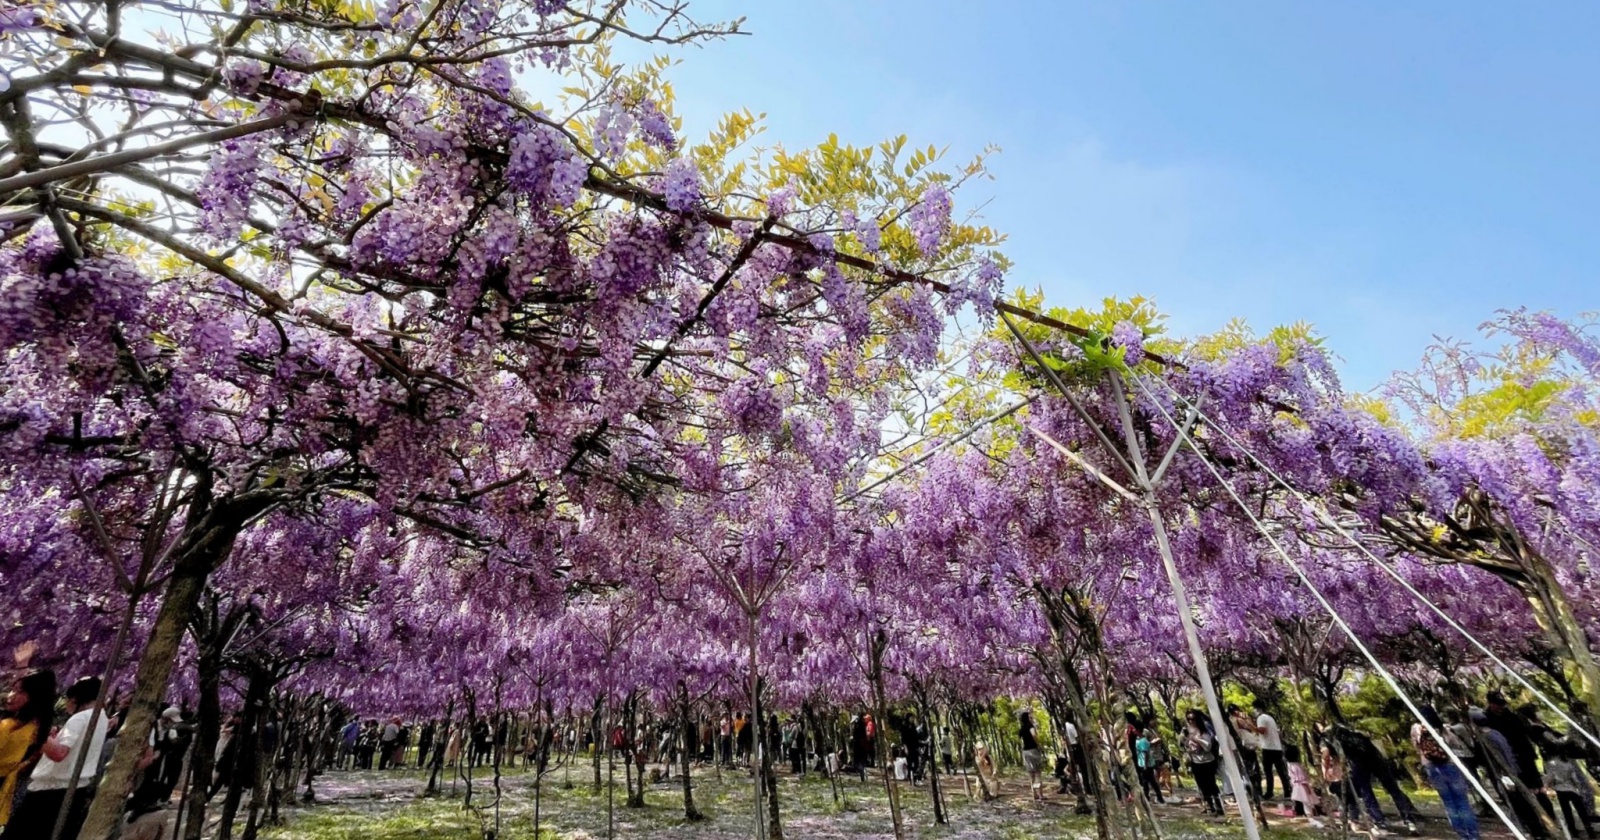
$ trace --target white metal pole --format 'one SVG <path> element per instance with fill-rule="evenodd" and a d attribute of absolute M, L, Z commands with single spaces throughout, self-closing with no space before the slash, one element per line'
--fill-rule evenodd
<path fill-rule="evenodd" d="M 758 697 L 760 689 L 757 651 L 759 611 L 751 608 L 747 613 L 749 625 L 750 644 L 749 661 L 751 673 L 751 718 L 746 725 L 751 732 L 753 776 L 755 780 L 754 793 L 754 837 L 760 840 L 765 836 L 763 815 L 763 769 L 760 757 L 762 748 Z"/>
<path fill-rule="evenodd" d="M 1260 834 L 1251 802 L 1251 791 L 1243 778 L 1205 655 L 1193 619 L 1187 591 L 1174 559 L 1153 485 L 1149 481 L 1133 421 L 1128 397 L 1121 385 L 1116 372 L 1107 372 L 1107 379 L 1116 396 L 1123 427 L 1125 440 L 1143 498 L 1143 505 L 1151 521 L 1158 550 L 1175 598 L 1181 624 L 1219 744 L 1225 772 L 1233 788 L 1248 840 L 1259 840 Z"/>

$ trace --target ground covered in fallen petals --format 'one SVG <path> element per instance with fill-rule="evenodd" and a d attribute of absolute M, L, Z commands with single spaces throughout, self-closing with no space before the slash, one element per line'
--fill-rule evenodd
<path fill-rule="evenodd" d="M 465 806 L 467 785 L 461 777 L 444 781 L 438 796 L 425 796 L 426 776 L 418 772 L 333 772 L 317 779 L 317 804 L 287 810 L 284 824 L 263 833 L 266 840 L 340 840 L 377 837 L 434 840 L 489 837 L 534 839 L 536 799 L 532 775 L 517 769 L 504 773 L 497 801 L 491 772 L 480 770 L 472 782 L 471 806 Z M 678 781 L 650 786 L 644 809 L 624 807 L 625 788 L 618 768 L 613 801 L 605 785 L 595 793 L 590 767 L 552 771 L 538 788 L 538 840 L 656 837 L 692 840 L 731 840 L 752 837 L 751 779 L 746 773 L 697 769 L 694 778 L 696 802 L 707 819 L 696 823 L 685 821 Z M 945 781 L 950 824 L 936 826 L 927 785 L 900 785 L 908 837 L 954 840 L 1094 837 L 1094 817 L 1075 814 L 1073 796 L 1051 796 L 1041 805 L 1030 801 L 1023 776 L 1002 776 L 1000 799 L 985 803 L 967 796 L 960 775 Z M 871 777 L 864 783 L 851 776 L 836 788 L 818 775 L 801 779 L 780 776 L 779 792 L 785 836 L 793 840 L 877 840 L 894 837 L 882 779 Z M 1165 840 L 1243 836 L 1238 818 L 1207 818 L 1192 801 L 1193 793 L 1179 789 L 1176 803 L 1154 807 Z M 1279 837 L 1339 837 L 1338 825 L 1331 821 L 1320 830 L 1304 820 L 1279 815 L 1271 811 L 1272 833 Z M 1425 837 L 1454 837 L 1441 816 L 1422 826 Z M 1439 814 L 1437 803 L 1423 790 L 1416 798 L 1428 813 Z"/>

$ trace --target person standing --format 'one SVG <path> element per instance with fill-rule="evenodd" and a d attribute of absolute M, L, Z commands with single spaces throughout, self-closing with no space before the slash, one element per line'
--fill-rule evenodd
<path fill-rule="evenodd" d="M 1504 701 L 1501 697 L 1499 704 L 1504 712 L 1497 717 L 1491 717 L 1488 709 L 1470 712 L 1470 719 L 1487 748 L 1487 766 L 1491 779 L 1498 779 L 1498 786 L 1524 831 L 1536 840 L 1548 840 L 1552 835 L 1538 812 L 1542 808 L 1553 817 L 1554 810 L 1543 790 L 1543 782 L 1536 765 L 1531 771 L 1521 765 L 1523 760 L 1533 761 L 1531 742 L 1523 749 L 1518 743 L 1527 740 L 1519 717 L 1504 709 Z M 1497 692 L 1490 692 L 1490 702 L 1494 705 Z M 1527 787 L 1531 778 L 1538 787 Z M 1521 738 L 1513 740 L 1519 734 Z"/>
<path fill-rule="evenodd" d="M 1548 814 L 1554 815 L 1553 806 L 1543 791 L 1543 781 L 1538 768 L 1538 752 L 1535 739 L 1539 733 L 1525 717 L 1510 708 L 1504 695 L 1497 691 L 1489 691 L 1486 696 L 1486 705 L 1484 713 L 1488 726 L 1501 734 L 1509 747 L 1516 764 L 1515 779 L 1530 792 L 1538 806 Z"/>
<path fill-rule="evenodd" d="M 1226 722 L 1234 734 L 1234 741 L 1249 788 L 1249 796 L 1253 800 L 1259 796 L 1261 789 L 1261 773 L 1260 756 L 1261 740 L 1255 723 L 1244 711 L 1234 704 L 1227 708 L 1228 717 Z M 1232 792 L 1233 796 L 1239 796 L 1238 792 Z M 1224 776 L 1225 785 L 1229 780 Z"/>
<path fill-rule="evenodd" d="M 1080 740 L 1079 731 L 1071 717 L 1063 717 L 1059 729 L 1064 740 L 1070 758 L 1071 770 L 1077 781 L 1078 806 L 1074 811 L 1084 815 L 1089 812 L 1088 795 L 1095 790 L 1097 782 L 1089 771 L 1086 752 Z"/>
<path fill-rule="evenodd" d="M 853 716 L 850 723 L 850 753 L 851 771 L 856 772 L 864 772 L 864 768 L 868 765 L 868 731 L 864 713 Z"/>
<path fill-rule="evenodd" d="M 1374 829 L 1387 830 L 1387 821 L 1371 786 L 1375 779 L 1384 787 L 1405 822 L 1406 833 L 1415 837 L 1418 832 L 1415 825 L 1420 816 L 1411 801 L 1399 787 L 1388 764 L 1388 760 L 1367 736 L 1343 724 L 1336 724 L 1332 731 L 1349 774 L 1343 789 L 1346 815 L 1353 819 L 1358 811 L 1358 800 L 1365 806 Z"/>
<path fill-rule="evenodd" d="M 924 777 L 927 746 L 927 733 L 920 721 L 914 724 L 898 727 L 903 734 L 903 744 L 911 775 L 911 779 L 914 784 L 920 783 Z"/>
<path fill-rule="evenodd" d="M 408 764 L 407 757 L 412 735 L 411 726 L 401 723 L 394 747 L 395 751 L 395 756 L 392 762 L 393 767 L 403 769 Z"/>
<path fill-rule="evenodd" d="M 76 837 L 86 814 L 109 725 L 96 706 L 102 681 L 94 676 L 76 681 L 66 692 L 66 705 L 70 716 L 64 726 L 44 742 L 41 755 L 32 773 L 27 792 L 6 826 L 3 840 L 33 840 L 50 837 L 58 814 L 66 802 L 69 792 L 74 793 L 62 837 Z M 84 771 L 78 777 L 76 791 L 68 791 L 74 774 L 80 764 Z"/>
<path fill-rule="evenodd" d="M 1037 738 L 1036 730 L 1031 711 L 1025 708 L 1018 715 L 1023 764 L 1029 778 L 1033 800 L 1040 801 L 1044 800 L 1041 778 L 1044 760 Z"/>
<path fill-rule="evenodd" d="M 361 733 L 361 726 L 359 718 L 353 717 L 345 726 L 341 732 L 341 739 L 338 764 L 341 769 L 356 769 L 358 740 Z"/>
<path fill-rule="evenodd" d="M 1149 800 L 1164 804 L 1162 792 L 1156 780 L 1156 745 L 1160 743 L 1160 739 L 1154 727 L 1146 727 L 1135 740 L 1135 760 L 1137 777 L 1142 791 Z"/>
<path fill-rule="evenodd" d="M 493 734 L 490 726 L 486 719 L 480 718 L 475 723 L 472 729 L 472 754 L 469 764 L 473 767 L 481 766 L 489 761 L 492 744 Z M 596 746 L 597 751 L 602 751 L 604 747 L 603 743 Z"/>
<path fill-rule="evenodd" d="M 1447 742 L 1440 742 L 1419 723 L 1412 724 L 1411 737 L 1421 759 L 1424 772 L 1430 784 L 1438 793 L 1452 827 L 1462 840 L 1479 840 L 1479 827 L 1468 792 L 1466 777 L 1452 760 L 1452 749 Z M 1441 734 L 1445 733 L 1445 724 L 1431 705 L 1420 709 L 1424 721 Z"/>
<path fill-rule="evenodd" d="M 236 733 L 242 722 L 239 715 L 233 714 L 220 730 L 213 761 L 213 777 L 208 783 L 206 796 L 208 800 L 214 797 L 218 791 L 229 783 L 235 771 L 239 742 Z"/>
<path fill-rule="evenodd" d="M 423 724 L 419 732 L 418 769 L 426 766 L 434 743 L 436 730 L 436 722 L 430 719 Z"/>
<path fill-rule="evenodd" d="M 455 768 L 459 760 L 462 747 L 462 727 L 457 723 L 449 723 L 448 728 L 448 734 L 443 756 L 444 767 Z M 571 740 L 575 743 L 575 734 Z"/>
<path fill-rule="evenodd" d="M 1546 749 L 1545 773 L 1546 787 L 1555 793 L 1570 836 L 1577 839 L 1580 835 L 1580 824 L 1583 836 L 1590 840 L 1595 840 L 1596 836 L 1594 809 L 1595 789 L 1577 762 L 1583 757 L 1583 750 L 1576 743 L 1564 740 L 1550 744 Z"/>
<path fill-rule="evenodd" d="M 1160 733 L 1159 729 L 1152 723 L 1147 732 L 1151 734 L 1150 750 L 1156 785 L 1168 795 L 1172 795 L 1173 791 L 1172 768 L 1172 758 L 1167 743 Z"/>
<path fill-rule="evenodd" d="M 1268 710 L 1265 700 L 1258 698 L 1253 705 L 1257 715 L 1255 726 L 1260 742 L 1262 773 L 1264 780 L 1264 798 L 1271 800 L 1274 795 L 1274 779 L 1281 781 L 1284 797 L 1290 797 L 1292 788 L 1284 752 L 1284 747 L 1278 723 Z"/>
<path fill-rule="evenodd" d="M 798 720 L 792 718 L 783 729 L 783 740 L 788 754 L 791 771 L 794 775 L 799 776 L 803 775 L 805 768 L 805 747 L 803 737 L 803 730 Z"/>
<path fill-rule="evenodd" d="M 745 764 L 750 750 L 750 726 L 743 712 L 736 712 L 733 723 L 733 731 L 736 748 L 737 762 L 741 765 Z"/>
<path fill-rule="evenodd" d="M 1220 789 L 1217 784 L 1217 765 L 1220 753 L 1216 735 L 1211 730 L 1210 725 L 1199 710 L 1190 709 L 1186 715 L 1186 728 L 1183 740 L 1183 750 L 1204 803 L 1207 814 L 1219 816 L 1223 814 Z"/>
<path fill-rule="evenodd" d="M 940 756 L 946 775 L 954 775 L 954 743 L 951 730 L 948 726 L 940 727 L 940 736 L 939 740 Z"/>
<path fill-rule="evenodd" d="M 769 716 L 764 734 L 766 742 L 765 749 L 769 752 L 765 753 L 771 756 L 771 763 L 775 766 L 781 762 L 782 750 L 782 733 L 779 718 L 774 711 Z"/>
<path fill-rule="evenodd" d="M 154 746 L 155 763 L 150 770 L 156 782 L 156 790 L 165 790 L 168 795 L 178 786 L 194 734 L 193 727 L 184 721 L 182 711 L 176 707 L 170 707 L 163 712 L 156 731 L 157 740 Z"/>
<path fill-rule="evenodd" d="M 1298 746 L 1288 743 L 1285 750 L 1289 776 L 1292 783 L 1290 798 L 1293 804 L 1292 812 L 1296 816 L 1306 817 L 1314 827 L 1322 827 L 1322 822 L 1316 819 L 1320 806 L 1320 799 L 1313 789 L 1310 777 L 1302 764 Z"/>
<path fill-rule="evenodd" d="M 1336 755 L 1330 739 L 1323 738 L 1320 750 L 1320 766 L 1321 774 L 1331 796 L 1337 799 L 1339 803 L 1344 803 L 1344 778 L 1343 765 Z M 1339 807 L 1331 804 L 1327 808 L 1330 814 L 1339 814 Z"/>
<path fill-rule="evenodd" d="M 379 738 L 378 751 L 379 770 L 385 770 L 394 765 L 395 754 L 400 732 L 399 719 L 395 718 L 384 724 Z"/>
<path fill-rule="evenodd" d="M 40 756 L 50 733 L 56 699 L 56 679 L 52 670 L 35 670 L 21 676 L 8 697 L 5 717 L 0 720 L 0 828 L 6 826 L 21 780 L 26 778 Z"/>
<path fill-rule="evenodd" d="M 993 759 L 984 743 L 978 741 L 973 748 L 975 774 L 978 780 L 981 797 L 985 802 L 996 798 L 997 772 Z"/>

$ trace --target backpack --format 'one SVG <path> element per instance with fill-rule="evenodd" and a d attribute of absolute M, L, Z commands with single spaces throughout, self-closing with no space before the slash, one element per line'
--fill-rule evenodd
<path fill-rule="evenodd" d="M 1439 765 L 1450 763 L 1450 755 L 1443 745 L 1432 735 L 1425 730 L 1420 730 L 1416 742 L 1417 749 L 1421 757 L 1429 763 Z"/>

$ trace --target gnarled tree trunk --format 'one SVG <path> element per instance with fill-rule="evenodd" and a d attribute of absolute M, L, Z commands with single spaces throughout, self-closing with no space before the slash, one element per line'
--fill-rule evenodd
<path fill-rule="evenodd" d="M 248 521 L 272 507 L 279 498 L 263 494 L 207 507 L 198 501 L 175 550 L 173 570 L 141 658 L 115 749 L 79 835 L 80 840 L 107 840 L 117 831 L 122 820 L 124 804 L 139 772 L 139 763 L 161 709 L 184 634 L 195 616 L 208 576 L 227 558 L 237 537 Z M 194 492 L 198 500 L 209 496 L 209 476 L 200 474 Z"/>
<path fill-rule="evenodd" d="M 705 819 L 694 803 L 691 775 L 692 754 L 696 745 L 696 730 L 693 718 L 686 683 L 681 679 L 678 684 L 678 710 L 680 721 L 680 735 L 682 742 L 679 752 L 681 785 L 683 793 L 684 812 L 685 818 L 691 822 L 697 822 Z"/>

